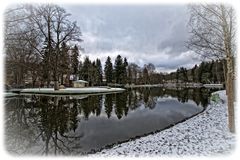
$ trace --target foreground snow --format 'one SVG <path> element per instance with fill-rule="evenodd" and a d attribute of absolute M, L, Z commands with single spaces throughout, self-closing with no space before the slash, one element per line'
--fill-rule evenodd
<path fill-rule="evenodd" d="M 158 133 L 151 135 L 132 141 L 118 145 L 117 145 L 110 149 L 105 149 L 98 153 L 92 156 L 117 156 L 121 155 L 130 156 L 143 156 L 166 155 L 213 155 L 225 153 L 230 153 L 234 147 L 235 141 L 235 136 L 228 131 L 227 116 L 227 104 L 226 100 L 225 91 L 218 91 L 213 94 L 218 94 L 221 100 L 217 102 L 212 102 L 205 111 L 194 117 L 188 120 L 173 127 Z"/>

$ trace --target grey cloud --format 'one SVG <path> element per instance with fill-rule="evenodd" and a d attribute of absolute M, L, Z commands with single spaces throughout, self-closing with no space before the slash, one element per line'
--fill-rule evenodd
<path fill-rule="evenodd" d="M 189 66 L 194 63 L 199 61 L 191 55 L 185 58 L 181 55 L 188 52 L 184 45 L 188 35 L 186 26 L 188 18 L 186 6 L 180 5 L 136 5 L 128 6 L 120 5 L 110 6 L 112 5 L 105 6 L 77 5 L 75 6 L 64 6 L 72 15 L 72 19 L 77 21 L 81 28 L 82 29 L 84 42 L 82 44 L 86 51 L 85 55 L 92 55 L 89 57 L 96 57 L 99 55 L 103 56 L 102 59 L 106 58 L 107 54 L 116 55 L 118 50 L 122 54 L 127 53 L 126 56 L 130 60 L 134 60 L 137 64 L 142 65 L 145 63 L 154 63 L 157 67 L 168 70 L 173 69 L 180 66 L 180 65 Z"/>

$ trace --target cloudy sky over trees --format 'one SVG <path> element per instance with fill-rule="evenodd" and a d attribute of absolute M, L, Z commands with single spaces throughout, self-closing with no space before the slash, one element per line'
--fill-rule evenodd
<path fill-rule="evenodd" d="M 128 58 L 129 62 L 134 62 L 141 66 L 146 63 L 153 63 L 158 71 L 167 71 L 167 72 L 175 70 L 181 66 L 189 68 L 195 66 L 193 65 L 200 62 L 196 55 L 191 53 L 185 46 L 188 35 L 187 24 L 189 19 L 186 5 L 134 5 L 130 6 L 118 5 L 109 5 L 105 6 L 101 5 L 89 5 L 91 6 L 83 5 L 64 5 L 67 11 L 72 14 L 71 19 L 76 20 L 82 31 L 84 41 L 82 44 L 85 50 L 81 57 L 88 56 L 92 59 L 98 57 L 104 62 L 109 54 L 113 59 L 119 54 Z"/>

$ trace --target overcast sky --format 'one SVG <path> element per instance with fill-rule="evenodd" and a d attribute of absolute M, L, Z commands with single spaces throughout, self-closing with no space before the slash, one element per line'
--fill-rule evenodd
<path fill-rule="evenodd" d="M 187 28 L 186 26 L 188 21 L 187 6 L 181 5 L 151 5 L 148 6 L 144 5 L 134 5 L 130 6 L 118 5 L 113 6 L 109 5 L 104 6 L 102 5 L 79 5 L 69 6 L 63 5 L 67 12 L 72 14 L 71 19 L 76 20 L 81 29 L 84 41 L 81 46 L 86 50 L 81 56 L 82 60 L 85 56 L 89 56 L 93 60 L 100 57 L 103 65 L 108 55 L 112 58 L 113 63 L 115 58 L 119 53 L 122 57 L 127 57 L 128 61 L 136 63 L 142 67 L 145 63 L 153 63 L 156 67 L 158 71 L 167 72 L 173 71 L 182 66 L 189 68 L 194 66 L 194 64 L 199 63 L 197 56 L 187 49 L 184 45 L 188 36 Z"/>

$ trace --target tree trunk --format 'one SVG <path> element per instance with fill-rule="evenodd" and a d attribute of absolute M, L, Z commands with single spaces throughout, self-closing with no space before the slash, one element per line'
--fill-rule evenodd
<path fill-rule="evenodd" d="M 234 83 L 233 78 L 234 78 L 233 73 L 234 72 L 233 69 L 233 58 L 232 56 L 228 56 L 227 59 L 227 83 L 226 87 L 228 92 L 227 99 L 228 97 L 228 119 L 230 132 L 235 133 L 235 123 L 234 106 L 234 88 L 233 81 Z"/>
<path fill-rule="evenodd" d="M 58 80 L 55 80 L 54 83 L 54 90 L 59 90 L 59 85 Z"/>
<path fill-rule="evenodd" d="M 64 83 L 64 76 L 62 72 L 61 77 L 61 85 L 65 84 Z"/>
<path fill-rule="evenodd" d="M 226 62 L 225 58 L 222 62 L 223 68 L 224 77 L 225 83 L 226 95 L 228 95 L 228 91 L 227 82 L 227 68 L 225 60 Z"/>

